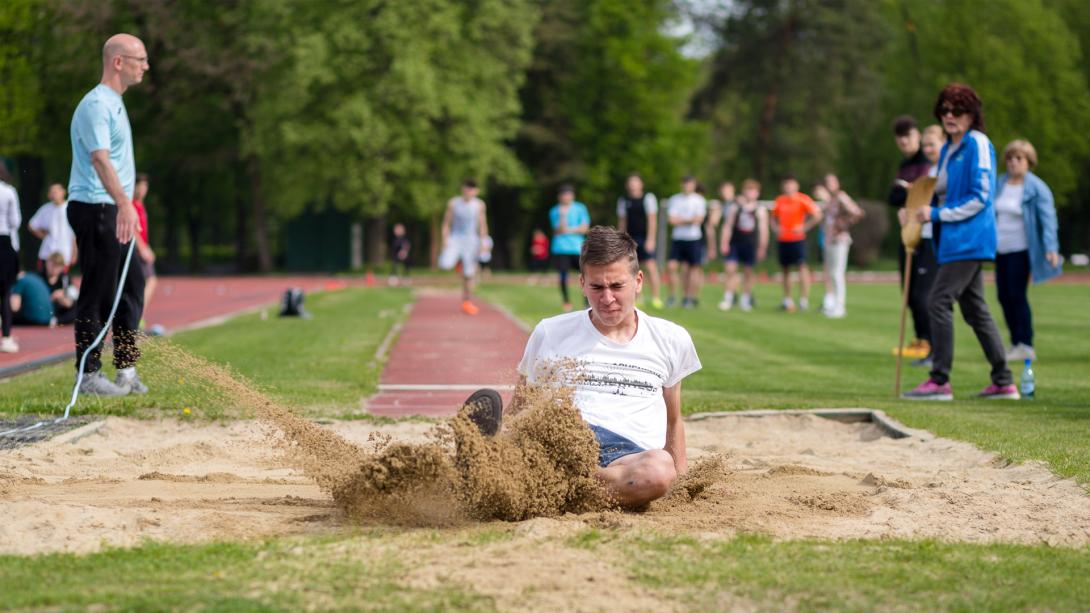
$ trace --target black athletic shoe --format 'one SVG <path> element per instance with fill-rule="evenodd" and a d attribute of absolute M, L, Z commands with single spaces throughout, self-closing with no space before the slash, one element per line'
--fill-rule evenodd
<path fill-rule="evenodd" d="M 471 407 L 468 414 L 471 420 L 485 436 L 493 436 L 499 431 L 502 419 L 502 399 L 499 393 L 492 389 L 484 388 L 475 392 L 465 400 L 464 407 Z"/>

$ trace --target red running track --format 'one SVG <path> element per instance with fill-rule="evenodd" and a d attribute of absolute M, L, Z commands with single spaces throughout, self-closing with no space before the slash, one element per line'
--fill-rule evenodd
<path fill-rule="evenodd" d="M 346 287 L 346 280 L 319 276 L 285 277 L 160 277 L 157 290 L 145 315 L 147 325 L 160 324 L 169 332 L 181 328 L 190 327 L 210 320 L 278 302 L 282 293 L 290 287 L 300 287 L 309 292 Z M 14 374 L 40 364 L 74 355 L 74 331 L 72 325 L 52 328 L 37 326 L 17 326 L 12 332 L 20 346 L 20 352 L 13 354 L 0 353 L 0 376 Z M 361 280 L 352 280 L 355 285 Z"/>
<path fill-rule="evenodd" d="M 509 402 L 513 386 L 518 378 L 516 367 L 522 355 L 529 334 L 509 316 L 492 305 L 476 300 L 481 312 L 471 317 L 460 310 L 460 298 L 457 294 L 420 291 L 410 313 L 390 354 L 380 380 L 379 392 L 367 401 L 366 408 L 371 414 L 394 417 L 416 415 L 436 417 L 454 415 L 466 397 L 479 387 L 494 387 Z"/>

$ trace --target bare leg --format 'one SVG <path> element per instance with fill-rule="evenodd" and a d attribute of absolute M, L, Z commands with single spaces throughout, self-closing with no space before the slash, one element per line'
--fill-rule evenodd
<path fill-rule="evenodd" d="M 670 297 L 675 298 L 679 293 L 680 280 L 679 271 L 679 262 L 676 260 L 670 260 L 668 263 L 668 269 L 670 285 Z"/>
<path fill-rule="evenodd" d="M 647 277 L 650 288 L 650 295 L 652 299 L 659 299 L 660 279 L 657 263 L 654 259 L 649 259 L 644 262 L 643 265 L 647 272 Z"/>
<path fill-rule="evenodd" d="M 148 308 L 157 286 L 157 276 L 152 276 L 146 280 L 144 295 L 143 309 L 143 313 L 147 313 Z"/>
<path fill-rule="evenodd" d="M 468 301 L 472 298 L 473 281 L 473 277 L 469 276 L 464 276 L 463 279 L 462 289 L 463 301 Z"/>
<path fill-rule="evenodd" d="M 627 508 L 637 508 L 663 496 L 677 477 L 676 469 L 671 455 L 663 449 L 653 449 L 619 458 L 604 468 L 599 469 L 596 476 L 620 505 Z"/>
<path fill-rule="evenodd" d="M 743 292 L 748 295 L 752 296 L 753 289 L 755 281 L 755 269 L 751 266 L 746 266 L 743 270 Z"/>
<path fill-rule="evenodd" d="M 725 292 L 737 293 L 739 285 L 738 263 L 732 260 L 726 262 L 726 280 L 724 288 Z"/>
<path fill-rule="evenodd" d="M 698 298 L 703 283 L 703 275 L 704 271 L 702 266 L 698 264 L 693 264 L 689 266 L 686 297 L 694 300 Z"/>
<path fill-rule="evenodd" d="M 804 263 L 799 265 L 800 281 L 800 291 L 801 289 L 800 301 L 807 300 L 810 293 L 811 281 L 811 275 L 810 270 L 807 264 Z"/>
<path fill-rule="evenodd" d="M 791 289 L 791 267 L 784 267 L 782 270 L 782 276 L 783 298 L 785 301 L 790 300 L 792 296 Z"/>

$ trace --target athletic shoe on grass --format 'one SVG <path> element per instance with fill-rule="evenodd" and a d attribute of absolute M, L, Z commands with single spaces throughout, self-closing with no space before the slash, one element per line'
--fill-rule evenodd
<path fill-rule="evenodd" d="M 146 385 L 142 383 L 138 376 L 134 366 L 130 369 L 123 369 L 118 371 L 115 380 L 115 385 L 121 388 L 128 387 L 130 394 L 145 394 L 149 391 Z"/>
<path fill-rule="evenodd" d="M 83 395 L 88 395 L 104 397 L 116 397 L 128 395 L 131 389 L 126 386 L 120 386 L 110 381 L 100 370 L 93 373 L 85 373 L 79 388 L 79 393 Z"/>
<path fill-rule="evenodd" d="M 1020 395 L 1016 386 L 1012 384 L 1002 386 L 993 384 L 987 387 L 976 396 L 987 399 L 1008 399 L 1015 400 L 1020 399 Z"/>
<path fill-rule="evenodd" d="M 780 309 L 787 312 L 792 313 L 797 310 L 795 305 L 793 301 L 789 298 L 785 298 L 780 305 Z"/>
<path fill-rule="evenodd" d="M 487 388 L 481 388 L 467 398 L 463 405 L 468 412 L 468 416 L 471 420 L 485 436 L 493 436 L 499 431 L 502 420 L 502 398 L 497 391 Z"/>
<path fill-rule="evenodd" d="M 932 400 L 949 401 L 953 400 L 952 388 L 949 382 L 941 385 L 929 379 L 914 389 L 903 393 L 901 398 L 912 400 Z"/>
<path fill-rule="evenodd" d="M 910 362 L 910 366 L 918 368 L 926 368 L 930 369 L 933 365 L 932 359 L 929 355 L 912 361 Z"/>
<path fill-rule="evenodd" d="M 752 311 L 753 305 L 753 300 L 749 294 L 742 294 L 739 303 L 739 307 L 741 311 L 747 312 Z"/>
<path fill-rule="evenodd" d="M 800 311 L 807 311 L 809 308 L 809 303 L 808 298 L 802 297 L 804 298 L 800 298 L 798 303 Z"/>
<path fill-rule="evenodd" d="M 468 315 L 477 315 L 479 311 L 479 307 L 478 307 L 468 300 L 464 300 L 461 305 L 461 310 Z"/>

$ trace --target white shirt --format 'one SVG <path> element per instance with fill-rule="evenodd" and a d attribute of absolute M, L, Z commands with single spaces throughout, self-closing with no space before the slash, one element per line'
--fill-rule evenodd
<path fill-rule="evenodd" d="M 1023 206 L 1024 184 L 1013 185 L 1008 182 L 1004 186 L 995 201 L 997 220 L 997 253 L 1012 253 L 1028 249 L 1023 213 Z"/>
<path fill-rule="evenodd" d="M 14 250 L 19 251 L 19 237 L 18 230 L 21 223 L 21 211 L 17 191 L 9 184 L 0 181 L 0 235 L 9 235 Z"/>
<path fill-rule="evenodd" d="M 71 264 L 74 233 L 69 224 L 66 216 L 67 202 L 59 206 L 49 202 L 40 207 L 28 223 L 28 227 L 35 230 L 48 232 L 42 241 L 38 254 L 39 259 L 47 260 L 53 252 L 60 252 L 64 257 L 66 265 Z"/>
<path fill-rule="evenodd" d="M 674 386 L 688 375 L 700 369 L 701 365 L 689 333 L 678 324 L 637 311 L 638 324 L 635 336 L 624 345 L 611 340 L 596 329 L 590 319 L 589 310 L 582 310 L 545 319 L 535 326 L 517 370 L 531 382 L 536 382 L 538 374 L 552 362 L 571 357 L 581 363 L 581 372 L 567 373 L 567 382 L 575 387 L 575 402 L 586 422 L 604 428 L 629 439 L 646 449 L 662 449 L 666 441 L 666 407 L 662 389 Z"/>
<path fill-rule="evenodd" d="M 668 202 L 668 216 L 673 217 L 690 218 L 698 216 L 705 216 L 707 212 L 707 202 L 703 196 L 695 192 L 690 194 L 679 193 L 672 196 Z M 701 224 L 697 223 L 674 225 L 671 236 L 675 240 L 699 240 L 701 236 Z"/>

